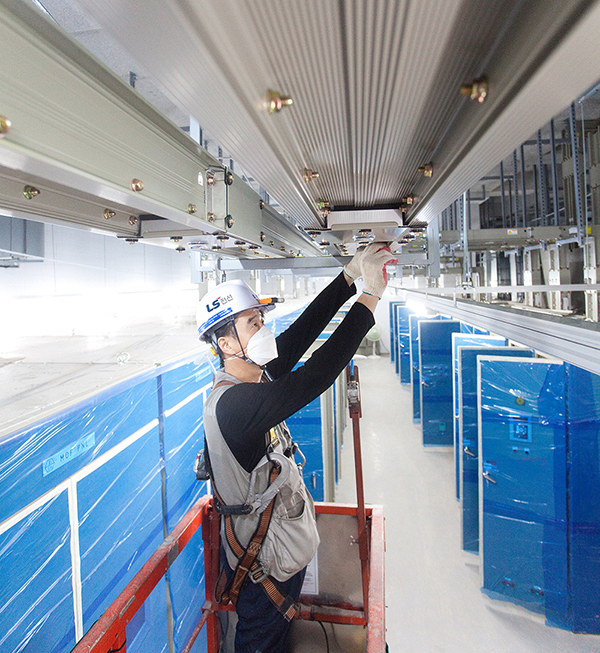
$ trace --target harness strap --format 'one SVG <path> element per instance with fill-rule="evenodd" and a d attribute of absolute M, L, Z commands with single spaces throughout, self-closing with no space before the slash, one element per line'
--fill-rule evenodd
<path fill-rule="evenodd" d="M 243 548 L 235 533 L 230 515 L 225 516 L 225 536 L 230 547 L 238 559 L 238 564 L 232 578 L 228 584 L 224 573 L 220 578 L 215 592 L 217 602 L 223 606 L 230 602 L 235 606 L 243 584 L 247 575 L 254 584 L 260 583 L 272 603 L 287 621 L 294 619 L 299 613 L 299 608 L 295 601 L 289 595 L 285 595 L 278 587 L 274 579 L 267 575 L 264 569 L 257 560 L 259 553 L 271 519 L 275 499 L 273 499 L 266 510 L 262 513 L 259 524 L 247 548 Z M 278 469 L 274 468 L 271 477 L 271 482 L 276 478 Z"/>

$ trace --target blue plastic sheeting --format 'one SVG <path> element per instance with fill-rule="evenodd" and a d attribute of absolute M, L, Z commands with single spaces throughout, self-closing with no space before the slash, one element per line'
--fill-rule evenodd
<path fill-rule="evenodd" d="M 304 310 L 305 306 L 302 307 L 282 316 L 274 318 L 267 313 L 265 316 L 265 322 L 273 332 L 277 336 L 288 328 Z"/>
<path fill-rule="evenodd" d="M 307 461 L 303 469 L 304 480 L 314 500 L 319 501 L 324 501 L 324 479 L 322 433 L 322 420 L 321 399 L 319 397 L 286 420 L 293 438 L 298 444 Z"/>
<path fill-rule="evenodd" d="M 400 363 L 400 379 L 402 385 L 410 385 L 411 381 L 411 370 L 410 347 L 410 333 L 400 333 L 398 340 L 398 348 Z"/>
<path fill-rule="evenodd" d="M 0 443 L 0 522 L 29 504 L 34 498 L 43 494 L 67 479 L 97 458 L 158 417 L 156 379 L 151 378 L 118 392 L 106 393 L 5 438 Z"/>
<path fill-rule="evenodd" d="M 67 490 L 65 489 L 41 507 L 26 516 L 0 535 L 0 649 L 7 652 L 56 653 L 71 650 L 75 643 L 70 544 L 70 535 Z"/>
<path fill-rule="evenodd" d="M 535 358 L 535 350 L 515 347 L 467 347 L 463 346 L 458 349 L 459 361 L 459 379 L 458 383 L 460 411 L 458 452 L 460 452 L 459 461 L 459 478 L 462 524 L 462 549 L 474 553 L 479 553 L 479 498 L 478 475 L 478 433 L 479 429 L 477 361 L 479 356 L 505 356 L 513 358 Z"/>
<path fill-rule="evenodd" d="M 453 396 L 454 410 L 453 431 L 455 458 L 456 498 L 460 500 L 460 473 L 459 473 L 461 453 L 462 449 L 459 445 L 459 438 L 460 432 L 459 423 L 460 413 L 459 388 L 458 377 L 459 373 L 458 366 L 458 355 L 459 347 L 468 346 L 505 346 L 507 342 L 505 338 L 494 336 L 487 334 L 476 335 L 471 332 L 462 332 L 452 334 L 453 387 Z M 461 329 L 464 326 L 461 322 Z"/>
<path fill-rule="evenodd" d="M 426 316 L 409 315 L 410 352 L 411 380 L 413 400 L 413 423 L 421 423 L 421 384 L 420 371 L 419 348 L 419 332 L 418 325 L 420 320 L 438 320 L 443 319 L 439 316 Z"/>
<path fill-rule="evenodd" d="M 461 323 L 461 333 L 467 334 L 484 335 L 490 334 L 488 330 L 478 327 L 465 323 Z"/>
<path fill-rule="evenodd" d="M 78 482 L 79 535 L 83 607 L 83 627 L 86 632 L 124 588 L 131 578 L 158 547 L 163 539 L 160 471 L 159 458 L 158 427 L 148 433 Z"/>
<path fill-rule="evenodd" d="M 173 639 L 176 653 L 181 653 L 202 615 L 202 607 L 205 601 L 204 551 L 201 528 L 194 535 L 169 569 L 167 576 L 172 605 L 174 625 Z M 207 650 L 205 627 L 201 632 L 192 649 L 192 653 L 197 653 Z"/>
<path fill-rule="evenodd" d="M 62 653 L 72 650 L 76 631 L 83 634 L 122 590 L 161 543 L 165 535 L 207 487 L 196 481 L 192 469 L 196 452 L 203 446 L 202 421 L 203 398 L 210 386 L 212 370 L 206 362 L 199 365 L 186 361 L 158 369 L 115 387 L 31 427 L 0 441 L 0 487 L 2 524 L 0 535 L 1 564 L 11 571 L 0 574 L 1 621 L 13 625 L 2 640 L 1 650 Z M 128 650 L 156 653 L 168 650 L 167 584 L 162 580 L 128 628 Z M 198 621 L 204 600 L 202 559 L 194 561 L 192 548 L 186 552 L 186 573 L 169 570 L 177 595 L 172 595 L 173 633 L 190 632 Z M 207 649 L 203 635 L 193 649 L 197 653 Z M 175 650 L 180 651 L 186 642 L 176 643 Z"/>
<path fill-rule="evenodd" d="M 131 653 L 167 653 L 169 649 L 168 643 L 169 637 L 165 607 L 166 585 L 165 579 L 162 578 L 148 597 L 141 608 L 134 616 L 126 628 L 127 651 Z M 183 647 L 175 650 L 181 651 Z"/>
<path fill-rule="evenodd" d="M 544 611 L 552 618 L 568 612 L 567 571 L 567 526 L 565 368 L 562 363 L 536 359 L 525 361 L 481 356 L 479 360 L 480 390 L 480 473 L 481 513 L 480 518 L 483 590 L 492 596 L 517 603 L 535 610 Z"/>
<path fill-rule="evenodd" d="M 567 364 L 567 424 L 569 448 L 569 525 L 568 529 L 569 545 L 569 564 L 570 612 L 566 619 L 552 619 L 557 623 L 575 632 L 600 634 L 600 628 L 600 406 L 600 376 Z"/>
<path fill-rule="evenodd" d="M 395 365 L 396 374 L 400 377 L 401 383 L 406 384 L 410 384 L 410 359 L 409 336 L 409 317 L 413 311 L 407 306 L 398 305 L 395 310 L 396 320 L 396 334 L 394 344 L 396 354 Z"/>
<path fill-rule="evenodd" d="M 419 350 L 421 385 L 421 417 L 424 446 L 453 446 L 453 402 L 452 387 L 453 383 L 452 366 L 452 334 L 460 332 L 460 322 L 448 320 L 425 320 L 419 322 Z"/>
<path fill-rule="evenodd" d="M 166 372 L 160 378 L 161 418 L 163 455 L 165 482 L 165 530 L 170 533 L 198 498 L 208 492 L 206 483 L 197 481 L 190 465 L 204 441 L 203 424 L 203 404 L 212 383 L 212 369 L 207 365 L 199 367 L 192 362 Z M 174 621 L 173 636 L 176 651 L 182 651 L 200 618 L 205 596 L 202 533 L 198 531 L 168 571 L 167 576 Z M 206 650 L 206 634 L 204 629 L 200 634 L 193 650 Z"/>
<path fill-rule="evenodd" d="M 389 304 L 390 337 L 390 363 L 395 364 L 398 354 L 398 349 L 397 338 L 398 334 L 397 327 L 397 320 L 396 307 L 401 306 L 405 306 L 405 301 L 391 301 Z"/>
<path fill-rule="evenodd" d="M 169 533 L 187 512 L 199 497 L 207 492 L 206 484 L 197 482 L 190 466 L 199 449 L 203 447 L 203 404 L 212 384 L 212 369 L 207 365 L 198 366 L 191 362 L 168 371 L 159 377 L 159 395 L 161 419 L 161 457 L 164 461 L 166 516 L 166 529 Z"/>

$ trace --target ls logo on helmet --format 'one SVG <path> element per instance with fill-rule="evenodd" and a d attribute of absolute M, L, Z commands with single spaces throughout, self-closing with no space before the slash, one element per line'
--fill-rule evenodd
<path fill-rule="evenodd" d="M 233 296 L 230 294 L 225 296 L 216 298 L 211 304 L 207 304 L 206 307 L 208 312 L 211 312 L 225 305 L 233 300 Z"/>

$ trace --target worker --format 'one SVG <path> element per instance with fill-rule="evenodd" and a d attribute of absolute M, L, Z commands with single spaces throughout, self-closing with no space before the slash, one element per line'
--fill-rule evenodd
<path fill-rule="evenodd" d="M 272 302 L 262 303 L 245 282 L 237 280 L 222 283 L 203 297 L 198 310 L 199 334 L 220 358 L 222 367 L 215 375 L 213 387 L 204 407 L 205 442 L 213 487 L 215 508 L 222 514 L 222 540 L 225 554 L 216 592 L 219 603 L 235 603 L 238 619 L 235 638 L 235 653 L 266 653 L 286 651 L 290 622 L 298 612 L 297 604 L 307 566 L 316 553 L 319 542 L 313 503 L 294 457 L 299 452 L 284 421 L 324 392 L 343 370 L 374 323 L 373 312 L 387 285 L 386 265 L 394 259 L 388 248 L 375 243 L 358 250 L 344 270 L 320 293 L 288 329 L 277 337 L 264 325 L 264 312 L 273 307 Z M 354 281 L 363 276 L 363 291 L 333 334 L 302 366 L 292 370 L 341 306 L 357 292 Z"/>

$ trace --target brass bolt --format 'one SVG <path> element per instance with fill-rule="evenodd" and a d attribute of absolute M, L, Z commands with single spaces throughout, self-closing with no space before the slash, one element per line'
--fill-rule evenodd
<path fill-rule="evenodd" d="M 126 243 L 132 245 L 137 243 L 138 241 L 138 239 L 136 238 L 128 238 L 124 240 Z"/>
<path fill-rule="evenodd" d="M 107 209 L 104 210 L 103 217 L 107 220 L 111 219 L 111 218 L 115 217 L 116 213 L 116 212 L 107 208 Z"/>
<path fill-rule="evenodd" d="M 188 204 L 187 210 L 190 215 L 195 214 L 197 211 L 197 206 L 194 204 L 190 204 L 192 203 Z"/>
<path fill-rule="evenodd" d="M 264 232 L 261 232 L 260 234 L 260 238 L 261 242 L 264 242 L 266 238 L 266 234 L 265 236 Z"/>
<path fill-rule="evenodd" d="M 245 242 L 240 240 L 236 240 L 235 242 L 234 240 L 234 244 L 239 247 L 243 247 L 245 244 Z"/>
<path fill-rule="evenodd" d="M 433 173 L 433 163 L 429 162 L 431 163 L 425 164 L 425 165 L 418 168 L 418 172 L 421 173 L 426 177 L 432 177 Z"/>
<path fill-rule="evenodd" d="M 221 246 L 216 244 L 212 246 L 212 250 L 213 250 L 217 251 L 221 249 Z"/>
<path fill-rule="evenodd" d="M 210 212 L 207 215 L 207 219 L 209 223 L 214 223 L 216 219 L 216 215 L 214 213 Z"/>
<path fill-rule="evenodd" d="M 306 182 L 309 182 L 315 179 L 319 179 L 319 172 L 313 171 L 309 169 L 304 169 L 304 178 Z"/>
<path fill-rule="evenodd" d="M 250 244 L 249 246 L 248 244 L 248 248 L 252 250 L 258 250 L 259 248 L 258 246 L 254 244 Z"/>
<path fill-rule="evenodd" d="M 180 246 L 176 248 L 176 251 L 179 253 L 185 252 L 186 248 L 182 246 Z"/>
<path fill-rule="evenodd" d="M 220 241 L 221 242 L 226 242 L 224 241 L 228 240 L 228 236 L 223 234 L 220 234 L 216 236 L 216 239 Z"/>
<path fill-rule="evenodd" d="M 473 80 L 471 83 L 463 84 L 460 88 L 460 92 L 462 95 L 470 97 L 471 100 L 483 103 L 487 96 L 489 84 L 486 77 L 481 77 Z"/>
<path fill-rule="evenodd" d="M 308 231 L 307 233 L 309 234 L 311 238 L 316 239 L 317 237 L 320 233 L 319 231 Z"/>
<path fill-rule="evenodd" d="M 233 227 L 234 223 L 234 219 L 229 213 L 225 218 L 225 224 L 228 229 L 230 229 Z"/>
<path fill-rule="evenodd" d="M 234 176 L 232 172 L 227 170 L 224 176 L 224 181 L 226 185 L 232 185 L 234 181 Z"/>
<path fill-rule="evenodd" d="M 328 200 L 320 199 L 318 200 L 317 201 L 317 205 L 319 209 L 328 209 L 330 205 Z"/>
<path fill-rule="evenodd" d="M 135 192 L 140 192 L 144 189 L 144 185 L 142 181 L 138 179 L 133 179 L 131 182 L 131 189 Z"/>
<path fill-rule="evenodd" d="M 286 247 L 282 246 L 281 245 L 280 250 L 285 252 L 285 248 Z"/>
<path fill-rule="evenodd" d="M 181 241 L 182 239 L 182 237 L 180 236 L 172 236 L 171 235 L 170 240 L 176 243 Z"/>
<path fill-rule="evenodd" d="M 10 120 L 4 116 L 0 116 L 0 137 L 3 137 L 10 129 L 12 125 Z"/>
<path fill-rule="evenodd" d="M 281 111 L 282 108 L 286 106 L 291 106 L 293 102 L 292 98 L 288 96 L 281 96 L 278 91 L 268 90 L 267 93 L 267 105 L 269 114 L 272 114 Z"/>
<path fill-rule="evenodd" d="M 330 242 L 325 240 L 322 240 L 320 244 L 320 246 L 324 248 L 330 246 Z"/>
<path fill-rule="evenodd" d="M 26 199 L 31 199 L 35 197 L 40 194 L 40 190 L 32 186 L 28 185 L 26 185 L 23 189 L 23 194 Z"/>
<path fill-rule="evenodd" d="M 210 173 L 207 173 L 206 177 L 206 181 L 208 186 L 213 186 L 215 183 L 215 179 L 214 174 Z"/>
<path fill-rule="evenodd" d="M 138 219 L 136 216 L 132 215 L 130 215 L 128 220 L 130 225 L 134 226 L 138 223 Z"/>
<path fill-rule="evenodd" d="M 275 246 L 275 242 L 272 240 L 269 241 L 269 246 L 273 247 Z"/>
<path fill-rule="evenodd" d="M 263 201 L 262 198 L 259 202 L 259 206 L 261 210 L 263 210 L 265 205 L 264 199 Z"/>

